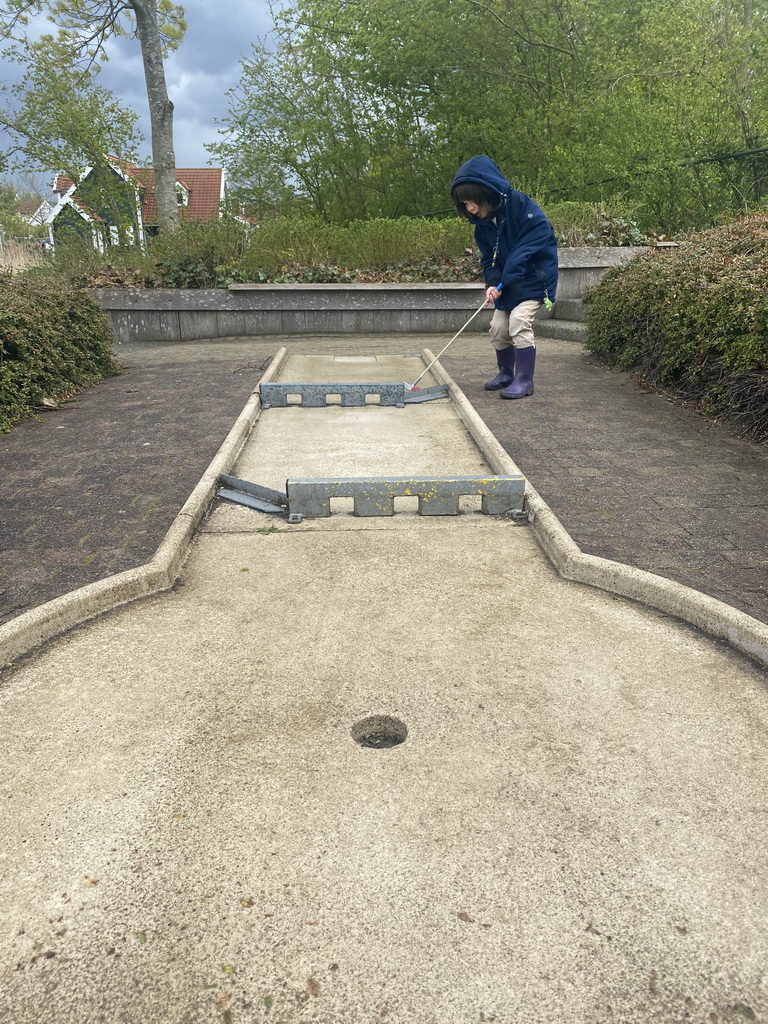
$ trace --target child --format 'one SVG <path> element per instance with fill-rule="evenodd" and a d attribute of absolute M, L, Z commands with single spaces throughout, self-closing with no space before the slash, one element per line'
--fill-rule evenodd
<path fill-rule="evenodd" d="M 539 206 L 528 196 L 512 188 L 491 158 L 480 155 L 465 162 L 455 175 L 452 186 L 452 197 L 459 213 L 475 225 L 475 240 L 480 250 L 486 285 L 486 303 L 496 303 L 490 329 L 491 343 L 496 350 L 498 374 L 484 385 L 485 389 L 499 392 L 502 399 L 522 398 L 535 393 L 533 380 L 536 354 L 533 330 L 533 318 L 544 303 L 550 310 L 555 298 L 558 275 L 557 244 L 552 226 Z"/>

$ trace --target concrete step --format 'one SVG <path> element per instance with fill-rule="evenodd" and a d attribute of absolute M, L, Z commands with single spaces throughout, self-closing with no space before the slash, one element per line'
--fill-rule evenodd
<path fill-rule="evenodd" d="M 555 304 L 554 313 L 554 319 L 559 319 L 583 322 L 585 320 L 586 312 L 581 299 L 558 299 Z"/>
<path fill-rule="evenodd" d="M 535 337 L 554 338 L 582 343 L 586 332 L 586 325 L 582 322 L 556 318 L 544 320 L 536 320 L 534 327 Z"/>

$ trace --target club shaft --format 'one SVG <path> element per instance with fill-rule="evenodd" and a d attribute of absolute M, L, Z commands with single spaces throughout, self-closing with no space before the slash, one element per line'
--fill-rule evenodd
<path fill-rule="evenodd" d="M 411 385 L 411 390 L 415 387 L 449 347 L 484 308 L 487 308 L 487 303 L 485 299 L 482 304 L 437 355 Z"/>

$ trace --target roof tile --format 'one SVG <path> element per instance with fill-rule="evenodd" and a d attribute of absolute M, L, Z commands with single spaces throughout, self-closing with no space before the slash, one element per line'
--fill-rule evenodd
<path fill-rule="evenodd" d="M 222 168 L 177 168 L 175 172 L 176 180 L 188 191 L 189 205 L 179 207 L 179 215 L 183 218 L 198 221 L 206 221 L 218 218 L 222 193 L 223 173 Z M 157 224 L 157 207 L 154 189 L 154 170 L 150 168 L 140 168 L 129 162 L 110 157 L 110 160 L 121 168 L 124 174 L 136 180 L 142 194 L 142 219 L 145 225 Z M 53 191 L 64 194 L 73 184 L 72 179 L 60 173 L 55 180 Z"/>

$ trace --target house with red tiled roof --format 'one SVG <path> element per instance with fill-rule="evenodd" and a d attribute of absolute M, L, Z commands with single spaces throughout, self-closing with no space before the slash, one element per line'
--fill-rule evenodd
<path fill-rule="evenodd" d="M 17 205 L 17 211 L 20 218 L 29 224 L 35 227 L 39 227 L 46 223 L 46 219 L 55 207 L 55 202 L 46 198 L 41 201 L 37 200 L 20 200 Z"/>
<path fill-rule="evenodd" d="M 46 220 L 51 241 L 54 245 L 68 237 L 82 237 L 102 251 L 112 244 L 142 244 L 146 237 L 158 233 L 157 206 L 154 187 L 154 171 L 110 156 L 101 165 L 88 168 L 77 183 L 63 174 L 56 175 L 53 189 L 60 200 Z M 176 187 L 179 217 L 195 221 L 219 220 L 226 190 L 224 172 L 219 168 L 182 168 L 176 170 Z"/>

